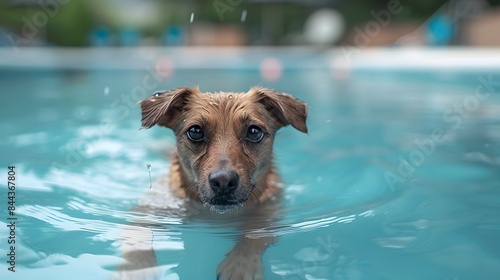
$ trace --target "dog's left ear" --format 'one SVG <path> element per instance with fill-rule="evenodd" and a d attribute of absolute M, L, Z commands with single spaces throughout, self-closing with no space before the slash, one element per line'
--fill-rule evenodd
<path fill-rule="evenodd" d="M 152 96 L 139 102 L 142 114 L 142 128 L 149 128 L 155 125 L 164 126 L 169 128 L 173 128 L 180 118 L 180 113 L 185 105 L 188 98 L 192 95 L 199 94 L 199 90 L 197 87 L 193 89 L 184 87 L 167 91 L 154 93 Z"/>
<path fill-rule="evenodd" d="M 270 111 L 282 126 L 291 125 L 298 130 L 304 133 L 307 133 L 307 127 L 306 123 L 307 113 L 307 104 L 297 99 L 292 95 L 265 88 L 253 87 L 247 94 L 252 95 L 255 99 L 255 101 L 264 105 L 268 111 Z"/>

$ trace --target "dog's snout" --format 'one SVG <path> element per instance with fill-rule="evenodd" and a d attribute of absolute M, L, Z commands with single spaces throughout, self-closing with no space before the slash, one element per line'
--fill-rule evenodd
<path fill-rule="evenodd" d="M 239 177 L 237 173 L 233 171 L 225 170 L 218 170 L 209 174 L 209 183 L 212 190 L 217 194 L 226 194 L 231 192 L 235 190 L 239 183 Z"/>

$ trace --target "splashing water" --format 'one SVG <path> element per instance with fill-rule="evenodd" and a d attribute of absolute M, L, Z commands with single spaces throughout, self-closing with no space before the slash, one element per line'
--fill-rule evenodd
<path fill-rule="evenodd" d="M 245 22 L 247 14 L 247 10 L 243 10 L 242 13 L 241 18 L 241 22 Z"/>
<path fill-rule="evenodd" d="M 149 173 L 150 189 L 152 188 L 152 184 L 151 171 L 151 164 L 147 164 L 148 173 Z"/>

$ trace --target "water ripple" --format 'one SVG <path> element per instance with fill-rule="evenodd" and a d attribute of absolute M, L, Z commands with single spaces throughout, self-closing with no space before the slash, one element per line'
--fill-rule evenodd
<path fill-rule="evenodd" d="M 100 220 L 96 220 L 73 217 L 63 213 L 64 208 L 35 205 L 23 205 L 17 209 L 18 214 L 32 217 L 44 222 L 48 223 L 54 227 L 66 231 L 81 231 L 97 233 L 106 232 L 115 228 L 115 224 L 113 223 Z"/>
<path fill-rule="evenodd" d="M 310 219 L 305 221 L 282 225 L 264 228 L 252 231 L 246 234 L 247 237 L 252 238 L 259 238 L 269 236 L 282 236 L 290 234 L 296 234 L 296 233 L 312 231 L 320 228 L 324 228 L 332 226 L 334 224 L 340 224 L 353 223 L 356 219 L 365 218 L 371 218 L 374 214 L 373 210 L 369 210 L 359 214 L 352 214 L 344 216 L 337 216 L 325 217 L 314 219 Z"/>

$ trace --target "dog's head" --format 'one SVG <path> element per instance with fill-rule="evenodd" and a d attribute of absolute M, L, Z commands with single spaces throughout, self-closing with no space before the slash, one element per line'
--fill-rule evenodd
<path fill-rule="evenodd" d="M 155 125 L 168 127 L 173 130 L 176 136 L 179 160 L 186 182 L 184 188 L 193 188 L 199 199 L 204 203 L 211 205 L 214 209 L 222 211 L 240 204 L 264 191 L 259 188 L 272 166 L 272 149 L 274 136 L 277 130 L 286 125 L 290 125 L 302 132 L 307 133 L 306 119 L 307 113 L 306 104 L 287 94 L 256 86 L 246 93 L 201 93 L 198 88 L 180 88 L 164 92 L 159 92 L 140 102 L 142 113 L 142 126 L 147 129 Z"/>

